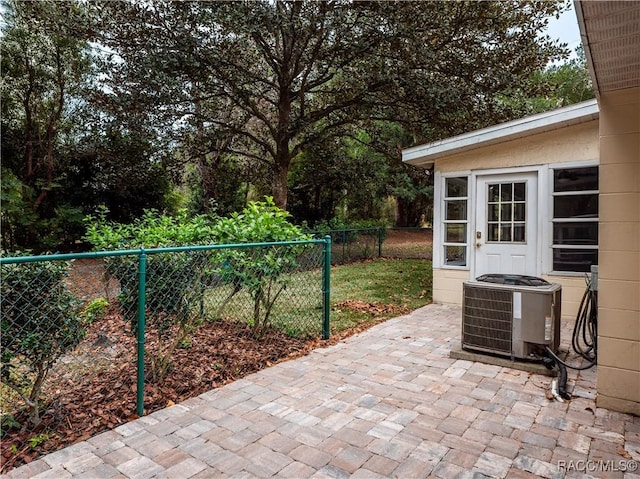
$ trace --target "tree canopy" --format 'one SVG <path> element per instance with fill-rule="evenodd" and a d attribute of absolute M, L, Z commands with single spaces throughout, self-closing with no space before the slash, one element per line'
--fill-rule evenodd
<path fill-rule="evenodd" d="M 563 52 L 562 47 L 536 34 L 559 9 L 558 3 L 514 0 L 506 2 L 365 2 L 343 1 L 308 2 L 266 1 L 212 2 L 110 2 L 95 4 L 96 14 L 101 20 L 96 39 L 112 51 L 107 84 L 114 97 L 125 98 L 132 109 L 144 104 L 151 121 L 168 120 L 167 128 L 186 125 L 193 141 L 190 155 L 220 155 L 221 151 L 266 164 L 274 200 L 280 207 L 287 207 L 287 179 L 292 160 L 312 145 L 342 133 L 344 126 L 366 125 L 375 120 L 387 120 L 408 124 L 423 137 L 446 134 L 509 117 L 514 113 L 495 100 L 496 94 L 526 89 L 532 73 Z"/>
<path fill-rule="evenodd" d="M 222 216 L 239 210 L 249 201 L 271 195 L 278 206 L 292 210 L 295 220 L 313 223 L 342 214 L 349 220 L 383 215 L 385 198 L 393 198 L 397 224 L 417 224 L 432 198 L 430 174 L 401 163 L 401 148 L 475 129 L 583 97 L 574 86 L 584 72 L 583 65 L 547 69 L 549 62 L 566 54 L 564 46 L 541 35 L 550 17 L 567 7 L 561 1 L 425 2 L 328 0 L 321 2 L 270 1 L 197 2 L 128 0 L 117 2 L 48 1 L 28 2 L 5 0 L 2 51 L 2 248 L 56 249 L 82 236 L 82 217 L 105 204 L 112 220 L 129 222 L 148 207 L 169 211 L 185 205 L 194 215 L 213 209 Z"/>

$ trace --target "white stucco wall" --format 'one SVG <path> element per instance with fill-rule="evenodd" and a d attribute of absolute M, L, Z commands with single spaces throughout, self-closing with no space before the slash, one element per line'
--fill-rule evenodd
<path fill-rule="evenodd" d="M 598 120 L 566 127 L 549 132 L 542 133 L 486 147 L 480 147 L 454 156 L 439 158 L 435 163 L 435 170 L 444 173 L 449 172 L 536 165 L 593 160 L 599 158 L 598 129 Z"/>

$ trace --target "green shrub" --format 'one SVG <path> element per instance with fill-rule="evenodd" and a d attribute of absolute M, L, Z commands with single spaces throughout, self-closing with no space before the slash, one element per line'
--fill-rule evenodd
<path fill-rule="evenodd" d="M 218 309 L 216 316 L 220 316 L 231 298 L 241 290 L 246 289 L 254 300 L 252 326 L 255 333 L 261 333 L 269 326 L 271 311 L 279 296 L 287 288 L 288 278 L 282 273 L 295 271 L 297 264 L 297 259 L 305 249 L 305 245 L 289 245 L 248 250 L 244 249 L 230 249 L 216 250 L 215 261 L 219 266 L 214 270 L 226 284 L 233 284 L 234 288 Z M 310 235 L 303 233 L 299 227 L 289 222 L 290 214 L 274 205 L 272 197 L 267 197 L 265 202 L 250 202 L 242 212 L 233 214 L 228 218 L 222 218 L 214 225 L 214 232 L 220 243 L 275 242 L 295 241 L 310 239 Z"/>
<path fill-rule="evenodd" d="M 108 210 L 102 206 L 95 215 L 85 217 L 86 233 L 83 239 L 93 246 L 95 251 L 105 251 L 121 249 L 150 248 L 187 245 L 201 245 L 215 242 L 212 226 L 218 218 L 212 215 L 200 215 L 189 218 L 184 208 L 175 216 L 162 215 L 157 210 L 145 210 L 144 215 L 130 224 L 126 224 L 111 222 L 106 219 Z"/>
<path fill-rule="evenodd" d="M 202 252 L 155 253 L 147 256 L 145 300 L 147 326 L 157 332 L 160 345 L 156 355 L 150 356 L 151 366 L 151 379 L 162 380 L 171 366 L 171 358 L 176 348 L 185 341 L 202 320 L 195 308 L 202 300 L 206 279 L 211 274 L 208 265 L 208 253 Z M 95 215 L 87 218 L 87 232 L 85 239 L 97 250 L 134 249 L 206 244 L 215 243 L 212 226 L 217 217 L 201 215 L 189 218 L 184 210 L 174 217 L 160 214 L 154 210 L 145 211 L 143 217 L 130 224 L 118 224 L 106 220 L 106 210 L 102 209 Z M 106 258 L 107 273 L 117 279 L 120 285 L 118 299 L 122 316 L 131 323 L 131 330 L 134 334 L 137 328 L 138 278 L 139 257 L 135 256 L 115 256 Z"/>
<path fill-rule="evenodd" d="M 59 358 L 74 348 L 86 334 L 86 324 L 82 316 L 78 313 L 79 303 L 66 288 L 64 281 L 67 274 L 68 263 L 55 261 L 2 265 L 1 269 L 2 275 L 0 289 L 0 307 L 2 311 L 1 328 L 2 335 L 1 358 L 1 375 L 3 383 L 19 394 L 26 404 L 30 420 L 34 424 L 40 423 L 39 402 L 44 381 Z"/>
<path fill-rule="evenodd" d="M 104 318 L 105 317 L 109 307 L 109 303 L 108 300 L 102 297 L 99 297 L 89 302 L 84 308 L 81 313 L 82 317 L 87 324 L 91 324 Z"/>
<path fill-rule="evenodd" d="M 152 253 L 147 255 L 146 280 L 146 325 L 157 332 L 161 345 L 156 355 L 151 357 L 151 378 L 162 380 L 171 366 L 171 358 L 176 348 L 188 342 L 191 334 L 204 319 L 204 292 L 214 283 L 233 284 L 232 292 L 220 305 L 213 317 L 219 317 L 233 296 L 243 289 L 249 292 L 254 302 L 253 326 L 255 331 L 262 331 L 267 326 L 271 309 L 287 284 L 281 273 L 295 269 L 297 256 L 303 249 L 295 245 L 287 247 L 265 248 L 248 250 L 235 248 L 207 251 L 190 251 L 174 253 Z M 167 217 L 151 211 L 145 213 L 144 217 L 130 225 L 115 224 L 106 221 L 104 212 L 89 218 L 86 239 L 98 250 L 128 249 L 207 244 L 222 244 L 256 242 L 275 242 L 308 239 L 298 227 L 288 222 L 289 214 L 275 206 L 271 197 L 264 202 L 250 202 L 243 211 L 224 218 L 200 215 L 190 219 L 183 213 L 176 217 Z M 118 298 L 123 317 L 130 321 L 133 332 L 137 323 L 138 281 L 138 258 L 133 256 L 118 256 L 106 258 L 107 272 L 118 279 L 121 289 Z"/>

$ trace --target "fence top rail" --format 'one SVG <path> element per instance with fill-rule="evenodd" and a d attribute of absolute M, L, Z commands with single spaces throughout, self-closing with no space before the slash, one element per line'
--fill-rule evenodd
<path fill-rule="evenodd" d="M 182 246 L 158 248 L 143 248 L 124 250 L 103 251 L 80 253 L 52 254 L 33 256 L 9 257 L 0 258 L 0 265 L 45 261 L 72 260 L 76 259 L 99 258 L 114 256 L 124 256 L 131 255 L 168 253 L 194 251 L 203 251 L 219 249 L 243 249 L 261 247 L 288 246 L 310 244 L 324 244 L 331 241 L 329 236 L 323 238 L 306 240 L 275 242 L 243 243 L 238 243 L 203 245 Z"/>
<path fill-rule="evenodd" d="M 334 229 L 323 231 L 312 231 L 308 234 L 318 235 L 334 233 L 339 232 L 344 232 L 367 231 L 377 231 L 381 229 L 385 229 L 385 227 L 368 227 L 364 228 L 348 228 Z"/>

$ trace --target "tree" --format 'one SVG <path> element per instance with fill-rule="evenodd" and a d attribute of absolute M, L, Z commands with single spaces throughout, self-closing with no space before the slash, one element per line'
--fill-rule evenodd
<path fill-rule="evenodd" d="M 583 48 L 579 47 L 576 51 L 577 57 L 567 62 L 552 65 L 535 76 L 540 83 L 545 94 L 531 100 L 534 111 L 540 112 L 562 107 L 596 98 L 595 93 L 589 73 Z"/>
<path fill-rule="evenodd" d="M 105 109 L 104 92 L 96 82 L 94 65 L 97 58 L 88 41 L 92 23 L 86 3 L 73 1 L 63 2 L 50 1 L 28 2 L 10 0 L 3 3 L 6 22 L 2 26 L 2 162 L 1 194 L 2 248 L 8 250 L 29 249 L 37 251 L 77 248 L 76 242 L 84 233 L 83 218 L 102 203 L 110 209 L 113 220 L 130 221 L 143 212 L 143 208 L 163 208 L 167 203 L 167 194 L 171 187 L 170 176 L 173 156 L 170 149 L 162 149 L 157 132 L 136 121 L 138 117 L 109 103 L 110 109 Z"/>
<path fill-rule="evenodd" d="M 370 149 L 377 152 L 385 157 L 389 166 L 389 173 L 386 182 L 387 194 L 392 196 L 396 199 L 395 226 L 402 227 L 408 227 L 419 226 L 426 221 L 429 208 L 433 203 L 433 178 L 432 171 L 406 164 L 402 162 L 402 146 L 412 143 L 412 135 L 399 124 L 390 122 L 378 122 L 374 127 L 369 145 Z"/>
<path fill-rule="evenodd" d="M 170 175 L 173 159 L 170 153 L 161 156 L 140 127 L 130 133 L 115 121 L 111 121 L 109 125 L 101 125 L 79 139 L 75 148 L 68 153 L 69 162 L 64 179 L 61 183 L 67 201 L 87 215 L 95 212 L 100 206 L 106 206 L 111 220 L 119 222 L 130 222 L 143 215 L 145 209 L 167 209 L 171 206 L 166 198 L 172 187 Z M 78 232 L 76 237 L 83 236 L 84 226 Z"/>
<path fill-rule="evenodd" d="M 513 108 L 522 111 L 521 115 L 539 113 L 581 102 L 595 98 L 595 92 L 592 85 L 583 48 L 576 48 L 577 57 L 569 61 L 558 64 L 552 64 L 532 74 L 532 84 L 535 88 L 533 92 L 515 92 L 507 97 L 499 97 L 501 101 Z"/>
<path fill-rule="evenodd" d="M 85 335 L 87 323 L 79 311 L 79 302 L 68 290 L 65 284 L 65 279 L 69 265 L 65 262 L 49 261 L 3 265 L 3 274 L 0 290 L 0 307 L 2 311 L 1 331 L 3 339 L 0 351 L 0 374 L 3 388 L 7 386 L 17 393 L 25 403 L 30 422 L 34 425 L 40 424 L 40 402 L 45 381 L 59 359 L 78 345 Z"/>
<path fill-rule="evenodd" d="M 75 2 L 60 3 L 51 1 L 35 2 L 8 1 L 4 5 L 6 16 L 1 47 L 3 80 L 1 85 L 2 109 L 3 204 L 2 213 L 2 231 L 3 247 L 15 248 L 22 245 L 55 246 L 69 224 L 79 223 L 81 215 L 73 208 L 55 199 L 67 164 L 65 154 L 69 146 L 72 128 L 70 120 L 77 106 L 77 99 L 89 69 L 86 41 L 74 35 L 74 26 L 81 21 L 82 12 Z M 5 194 L 5 187 L 14 193 Z"/>
<path fill-rule="evenodd" d="M 366 131 L 344 128 L 340 138 L 315 144 L 293 161 L 290 177 L 290 210 L 297 219 L 306 221 L 312 225 L 321 222 L 328 222 L 335 217 L 348 224 L 369 219 L 393 220 L 396 226 L 417 226 L 424 220 L 433 197 L 433 179 L 429 171 L 404 164 L 401 157 L 402 146 L 411 143 L 412 137 L 397 123 L 380 121 L 371 123 Z M 395 204 L 395 212 L 388 209 Z"/>
<path fill-rule="evenodd" d="M 286 208 L 288 174 L 293 160 L 311 145 L 337 134 L 344 125 L 365 124 L 373 119 L 406 122 L 425 132 L 451 133 L 510 117 L 512 111 L 493 97 L 498 93 L 527 88 L 530 73 L 565 51 L 549 39 L 536 37 L 549 17 L 562 9 L 559 3 L 516 0 L 505 2 L 355 2 L 348 1 L 298 2 L 266 1 L 253 2 L 108 2 L 92 5 L 101 22 L 97 37 L 114 54 L 106 81 L 119 98 L 129 98 L 130 108 L 155 102 L 157 108 L 145 110 L 149 121 L 166 121 L 165 129 L 175 131 L 176 122 L 189 126 L 196 138 L 214 137 L 215 143 L 198 142 L 208 153 L 221 152 L 236 154 L 268 165 L 275 204 Z"/>
<path fill-rule="evenodd" d="M 298 221 L 305 221 L 312 225 L 322 222 L 328 222 L 335 217 L 348 224 L 360 220 L 380 217 L 382 206 L 387 198 L 386 183 L 389 171 L 386 159 L 377 152 L 368 148 L 369 136 L 364 130 L 351 132 L 345 127 L 340 138 L 326 139 L 316 144 L 310 144 L 305 151 L 293 160 L 289 177 L 290 187 L 289 209 Z"/>

